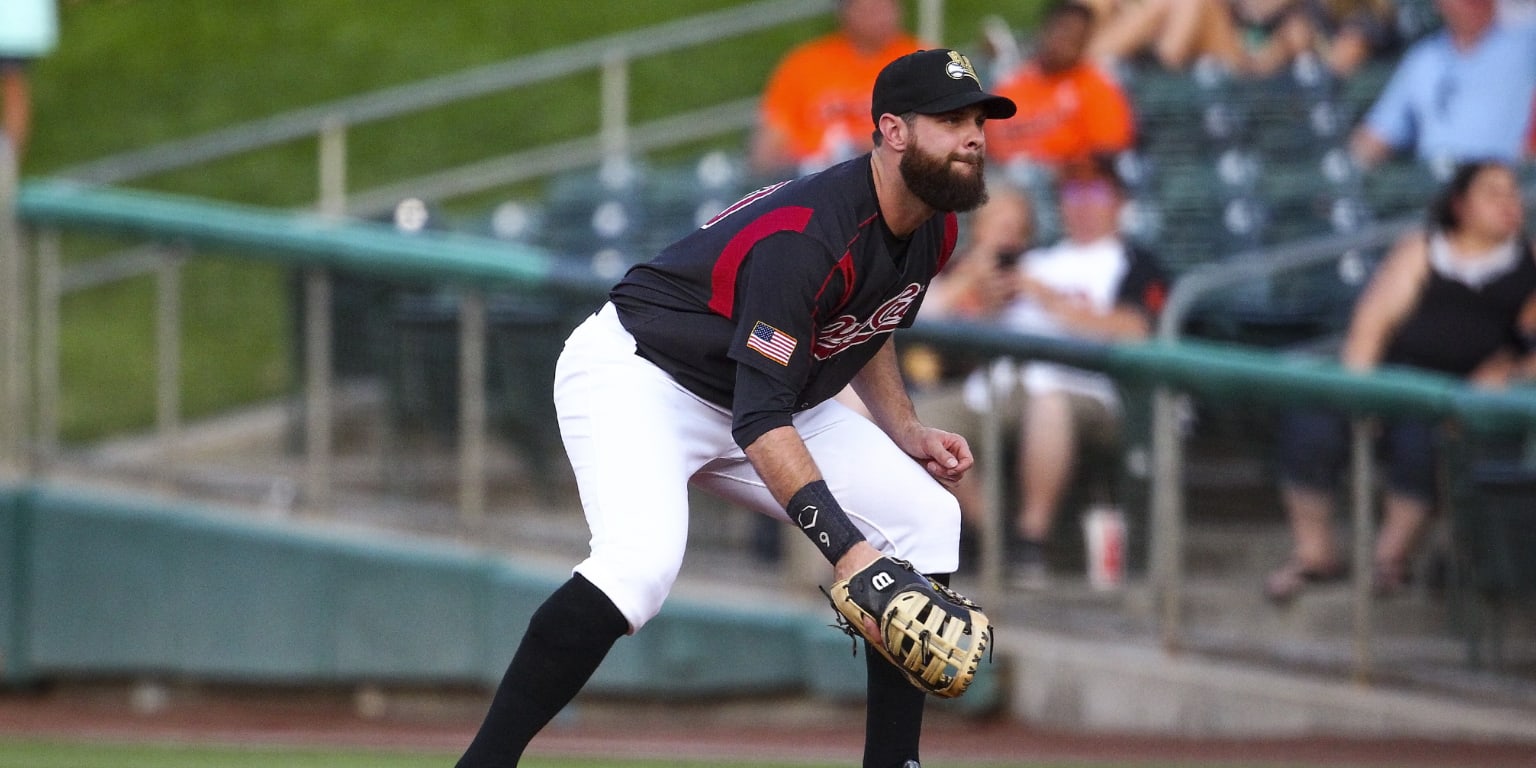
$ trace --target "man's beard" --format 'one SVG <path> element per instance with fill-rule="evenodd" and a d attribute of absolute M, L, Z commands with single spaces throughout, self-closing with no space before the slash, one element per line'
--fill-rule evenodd
<path fill-rule="evenodd" d="M 987 201 L 983 160 L 978 156 L 973 175 L 950 168 L 951 158 L 928 154 L 914 144 L 903 154 L 898 167 L 906 186 L 924 203 L 939 211 L 964 212 L 973 210 Z"/>

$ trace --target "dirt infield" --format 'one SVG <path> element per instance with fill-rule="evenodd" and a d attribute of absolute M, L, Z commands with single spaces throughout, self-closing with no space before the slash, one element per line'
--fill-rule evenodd
<path fill-rule="evenodd" d="M 0 693 L 0 737 L 53 738 L 68 740 L 379 748 L 454 753 L 467 743 L 478 722 L 482 695 L 462 693 L 456 696 L 255 691 L 251 690 L 187 691 L 139 687 L 100 688 Z M 1193 766 L 1223 763 L 1350 766 L 1421 766 L 1498 768 L 1536 765 L 1536 744 L 1505 744 L 1404 740 L 1362 740 L 1335 738 L 1252 740 L 1184 740 L 1120 734 L 1068 734 L 1036 730 L 1015 722 L 981 722 L 940 713 L 930 718 L 925 737 L 925 761 L 940 765 L 949 760 L 1017 765 L 1038 761 L 1169 762 Z M 770 756 L 790 760 L 855 761 L 860 750 L 862 723 L 860 706 L 829 706 L 810 711 L 795 702 L 702 703 L 698 704 L 578 703 L 535 740 L 531 752 L 547 755 L 633 755 L 637 757 L 715 759 Z"/>

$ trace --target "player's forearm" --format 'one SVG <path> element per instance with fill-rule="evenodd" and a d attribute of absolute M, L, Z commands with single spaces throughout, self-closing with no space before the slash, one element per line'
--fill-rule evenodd
<path fill-rule="evenodd" d="M 802 439 L 793 427 L 780 427 L 765 433 L 743 450 L 776 501 L 783 505 L 790 520 L 811 540 L 834 567 L 836 578 L 844 578 L 878 556 L 831 494 Z"/>
<path fill-rule="evenodd" d="M 893 340 L 888 339 L 877 354 L 852 381 L 853 388 L 870 412 L 871 417 L 878 426 L 900 444 L 900 436 L 920 426 L 900 372 Z"/>
<path fill-rule="evenodd" d="M 790 425 L 769 430 L 743 449 L 745 454 L 776 501 L 781 505 L 787 505 L 793 495 L 807 484 L 821 479 L 821 475 L 797 430 Z"/>

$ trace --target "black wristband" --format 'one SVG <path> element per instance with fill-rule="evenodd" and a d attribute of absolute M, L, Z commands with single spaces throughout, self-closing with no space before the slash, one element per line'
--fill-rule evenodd
<path fill-rule="evenodd" d="M 865 539 L 833 497 L 825 481 L 817 480 L 806 485 L 794 494 L 786 508 L 790 520 L 816 544 L 828 561 L 834 564 L 855 545 Z"/>

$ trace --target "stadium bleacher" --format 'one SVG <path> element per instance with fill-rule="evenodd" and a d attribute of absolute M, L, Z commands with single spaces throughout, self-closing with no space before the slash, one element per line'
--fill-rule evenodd
<path fill-rule="evenodd" d="M 1169 72 L 1149 62 L 1121 64 L 1116 73 L 1131 97 L 1138 121 L 1139 143 L 1117 161 L 1133 195 L 1124 215 L 1126 231 L 1154 248 L 1175 276 L 1204 264 L 1232 259 L 1308 238 L 1355 231 L 1371 223 L 1411 216 L 1426 204 L 1442 175 L 1411 160 L 1398 160 L 1361 174 L 1345 150 L 1348 134 L 1378 95 L 1395 67 L 1395 61 L 1374 61 L 1346 79 L 1333 76 L 1315 59 L 1304 57 L 1282 72 L 1266 78 L 1234 78 L 1212 61 L 1199 62 L 1188 72 Z M 506 227 L 485 226 L 491 234 L 531 242 L 589 264 L 596 274 L 614 277 L 702 222 L 752 185 L 736 156 L 717 150 L 691 158 L 662 162 L 636 157 L 554 177 L 541 200 L 507 202 L 483 218 L 491 222 L 499 212 Z M 1209 309 L 1243 316 L 1202 323 L 1202 327 L 1289 327 L 1294 334 L 1313 334 L 1336 326 L 1359 289 L 1359 275 L 1334 270 L 1288 277 Z M 1036 237 L 1045 242 L 1060 235 L 1048 172 L 1027 164 L 994 170 L 1036 196 Z M 1429 0 L 1400 1 L 1397 24 L 1403 39 L 1414 39 L 1435 28 L 1435 12 Z M 1365 254 L 1367 266 L 1380 254 Z"/>

